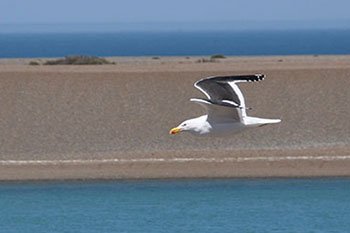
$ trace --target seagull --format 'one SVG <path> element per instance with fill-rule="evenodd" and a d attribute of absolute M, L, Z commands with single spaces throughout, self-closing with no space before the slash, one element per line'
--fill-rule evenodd
<path fill-rule="evenodd" d="M 219 76 L 213 76 L 202 79 L 194 83 L 194 87 L 200 90 L 208 99 L 193 98 L 189 100 L 205 108 L 208 114 L 191 119 L 186 120 L 176 127 L 171 129 L 169 133 L 172 134 L 177 134 L 181 132 L 189 132 L 193 134 L 203 136 L 207 135 L 216 136 L 229 135 L 240 132 L 246 129 L 264 126 L 270 124 L 274 124 L 282 121 L 279 119 L 267 119 L 247 116 L 246 110 L 251 108 L 246 107 L 243 95 L 237 84 L 244 82 L 256 82 L 264 79 L 266 75 L 260 74 L 256 74 L 252 75 Z"/>

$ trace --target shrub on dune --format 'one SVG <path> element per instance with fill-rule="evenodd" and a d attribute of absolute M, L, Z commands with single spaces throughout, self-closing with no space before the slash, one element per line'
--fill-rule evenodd
<path fill-rule="evenodd" d="M 63 59 L 49 60 L 44 63 L 44 65 L 95 65 L 112 64 L 116 64 L 113 62 L 111 62 L 107 60 L 104 58 L 93 56 L 78 55 L 76 56 L 67 56 L 64 58 Z"/>
<path fill-rule="evenodd" d="M 226 58 L 224 55 L 220 54 L 215 54 L 211 56 L 211 59 L 222 59 Z"/>

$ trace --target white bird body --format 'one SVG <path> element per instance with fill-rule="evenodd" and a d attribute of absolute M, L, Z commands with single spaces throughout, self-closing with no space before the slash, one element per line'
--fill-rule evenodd
<path fill-rule="evenodd" d="M 202 116 L 185 121 L 187 125 L 189 122 L 193 129 L 187 131 L 191 133 L 200 136 L 225 136 L 237 133 L 250 128 L 260 127 L 269 124 L 279 123 L 281 121 L 278 119 L 268 119 L 253 117 L 248 117 L 250 116 L 245 117 L 243 122 L 238 121 L 234 122 L 214 122 L 208 121 L 208 115 L 204 115 Z"/>
<path fill-rule="evenodd" d="M 204 93 L 209 99 L 191 99 L 191 101 L 200 105 L 206 109 L 207 114 L 202 116 L 184 121 L 177 127 L 171 129 L 170 134 L 175 134 L 184 131 L 197 135 L 225 136 L 240 132 L 246 129 L 258 127 L 270 124 L 280 123 L 281 119 L 267 119 L 247 116 L 245 102 L 243 95 L 236 83 L 241 82 L 250 82 L 259 81 L 264 79 L 264 75 L 259 74 L 255 75 L 233 76 L 217 76 L 211 77 L 197 81 L 194 86 Z"/>

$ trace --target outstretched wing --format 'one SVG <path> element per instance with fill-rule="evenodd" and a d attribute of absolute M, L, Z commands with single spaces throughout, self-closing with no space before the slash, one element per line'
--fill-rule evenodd
<path fill-rule="evenodd" d="M 223 101 L 227 101 L 232 102 L 237 106 L 241 108 L 242 115 L 245 116 L 246 114 L 245 110 L 246 106 L 245 105 L 245 101 L 242 93 L 236 83 L 243 82 L 254 82 L 263 80 L 266 76 L 262 74 L 255 74 L 253 75 L 226 76 L 214 76 L 199 80 L 199 81 L 195 82 L 194 86 L 206 95 L 209 100 L 213 103 L 221 104 Z"/>
<path fill-rule="evenodd" d="M 223 100 L 227 100 L 235 102 L 238 106 L 246 107 L 241 105 L 244 104 L 244 98 L 241 91 L 235 83 L 244 82 L 253 82 L 263 80 L 266 76 L 262 74 L 256 74 L 254 75 L 250 75 L 228 76 L 214 76 L 202 79 L 196 82 L 195 82 L 194 86 L 202 92 L 211 100 L 214 102 L 219 102 Z"/>
<path fill-rule="evenodd" d="M 224 123 L 242 121 L 242 109 L 236 106 L 235 105 L 235 104 L 228 101 L 224 102 L 221 102 L 221 104 L 217 104 L 212 102 L 209 100 L 192 98 L 190 101 L 194 102 L 202 106 L 203 107 L 207 110 L 208 118 L 208 122 L 213 121 L 217 123 L 219 122 Z"/>

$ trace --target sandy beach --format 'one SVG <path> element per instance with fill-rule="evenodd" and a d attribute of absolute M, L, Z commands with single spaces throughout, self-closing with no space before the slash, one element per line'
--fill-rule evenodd
<path fill-rule="evenodd" d="M 198 63 L 199 57 L 115 57 L 106 59 L 116 61 L 116 65 L 64 66 L 30 66 L 28 61 L 42 61 L 47 59 L 0 59 L 0 180 L 93 179 L 193 178 L 270 177 L 350 176 L 350 90 L 350 56 L 270 56 L 266 57 L 231 57 L 214 62 Z M 205 113 L 201 107 L 188 101 L 192 97 L 204 97 L 193 85 L 195 81 L 208 75 L 264 73 L 267 77 L 263 82 L 242 84 L 241 88 L 246 98 L 247 106 L 252 107 L 248 114 L 253 116 L 282 119 L 282 123 L 247 131 L 227 138 L 196 137 L 189 134 L 169 135 L 167 131 L 184 120 Z"/>

